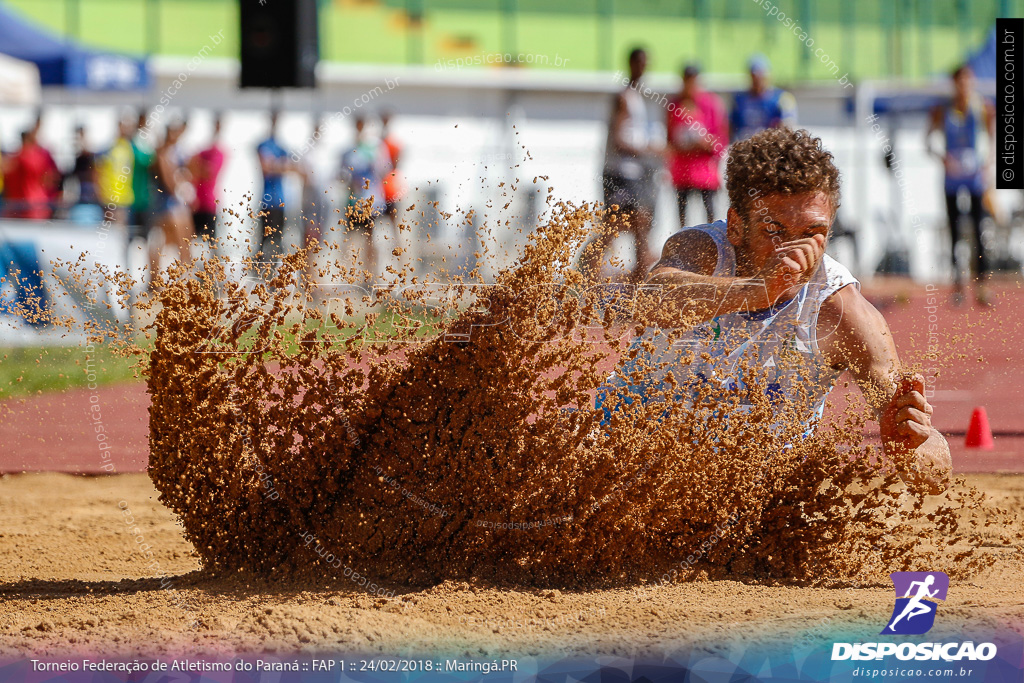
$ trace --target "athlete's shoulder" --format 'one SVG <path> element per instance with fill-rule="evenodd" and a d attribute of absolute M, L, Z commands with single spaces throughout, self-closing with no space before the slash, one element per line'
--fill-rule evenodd
<path fill-rule="evenodd" d="M 714 273 L 719 258 L 717 242 L 706 228 L 713 227 L 713 226 L 703 226 L 683 229 L 670 236 L 663 247 L 662 256 L 654 268 L 668 267 L 703 275 L 710 275 Z"/>
<path fill-rule="evenodd" d="M 870 353 L 879 348 L 886 336 L 891 336 L 886 320 L 880 311 L 864 296 L 859 287 L 851 283 L 837 289 L 821 303 L 817 320 L 817 336 L 819 345 L 838 360 L 844 359 L 851 353 L 861 349 L 867 349 Z"/>
<path fill-rule="evenodd" d="M 990 108 L 990 103 L 989 99 L 980 93 L 974 92 L 969 100 L 969 107 L 974 114 L 980 118 L 982 118 L 987 115 L 987 113 Z"/>
<path fill-rule="evenodd" d="M 876 310 L 861 292 L 858 281 L 854 280 L 834 289 L 828 296 L 823 299 L 820 310 L 823 315 L 829 313 L 837 313 L 841 315 L 847 310 L 855 310 L 859 313 L 864 313 L 869 309 Z"/>
<path fill-rule="evenodd" d="M 707 109 L 720 109 L 723 107 L 722 100 L 717 94 L 710 91 L 704 91 L 699 93 L 696 99 L 699 107 Z M 679 99 L 678 94 L 675 98 Z"/>
<path fill-rule="evenodd" d="M 826 253 L 823 258 L 821 267 L 824 283 L 828 289 L 830 294 L 848 285 L 854 285 L 858 290 L 860 286 L 859 281 L 846 266 Z"/>
<path fill-rule="evenodd" d="M 795 96 L 788 91 L 777 88 L 774 94 L 774 102 L 782 112 L 788 112 L 796 109 L 797 102 Z"/>

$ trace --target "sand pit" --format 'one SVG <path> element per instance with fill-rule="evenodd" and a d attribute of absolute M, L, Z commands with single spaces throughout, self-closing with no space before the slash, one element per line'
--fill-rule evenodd
<path fill-rule="evenodd" d="M 449 582 L 419 590 L 385 583 L 393 598 L 374 597 L 351 581 L 296 582 L 217 577 L 201 572 L 194 552 L 144 474 L 91 477 L 31 473 L 0 478 L 0 640 L 0 656 L 31 657 L 72 654 L 181 655 L 333 651 L 394 656 L 424 652 L 471 656 L 528 655 L 654 655 L 693 646 L 721 651 L 735 642 L 743 646 L 779 639 L 793 643 L 822 644 L 840 630 L 868 638 L 877 633 L 892 609 L 892 587 L 883 584 L 829 589 L 747 584 L 733 580 L 584 591 L 494 588 L 484 583 Z M 992 567 L 969 581 L 954 581 L 932 635 L 962 638 L 964 630 L 1009 629 L 1024 634 L 1023 562 L 1013 550 L 987 546 L 982 550 L 996 559 Z M 993 504 L 1024 511 L 1024 475 L 970 475 L 968 482 L 989 492 Z M 143 558 L 119 504 L 127 506 L 154 558 Z"/>
<path fill-rule="evenodd" d="M 689 329 L 668 291 L 611 294 L 570 265 L 596 217 L 589 208 L 562 204 L 533 232 L 514 265 L 502 271 L 487 296 L 440 316 L 426 305 L 436 293 L 405 272 L 366 318 L 350 318 L 365 297 L 337 298 L 334 312 L 311 304 L 303 254 L 288 255 L 266 283 L 245 294 L 215 259 L 200 273 L 174 267 L 143 308 L 157 310 L 149 330 L 156 339 L 145 360 L 150 394 L 150 476 L 208 570 L 255 572 L 276 578 L 359 573 L 418 587 L 476 579 L 508 584 L 578 589 L 737 576 L 802 585 L 884 580 L 890 571 L 940 569 L 957 578 L 970 577 L 992 560 L 976 550 L 989 531 L 977 517 L 984 495 L 959 485 L 936 497 L 901 482 L 913 465 L 906 454 L 889 457 L 881 468 L 876 449 L 862 444 L 863 416 L 856 410 L 845 424 L 808 434 L 807 385 L 792 378 L 814 376 L 794 342 L 781 365 L 759 361 L 756 345 L 726 337 L 719 343 L 736 349 L 741 385 L 706 382 L 683 386 L 662 361 L 645 360 L 642 349 Z M 593 407 L 610 356 L 625 383 L 605 394 L 605 410 Z M 626 331 L 646 328 L 656 336 L 628 349 L 612 343 Z M 391 316 L 393 333 L 384 340 L 367 336 L 381 315 Z M 434 317 L 431 338 L 418 338 L 424 315 Z M 1000 543 L 1017 545 L 1022 533 L 1008 528 Z M 475 286 L 474 272 L 454 281 Z M 633 389 L 656 375 L 657 383 Z"/>
<path fill-rule="evenodd" d="M 625 331 L 657 325 L 661 293 L 632 296 L 627 314 L 615 296 L 587 297 L 594 282 L 568 266 L 595 218 L 589 209 L 560 205 L 533 234 L 515 265 L 499 273 L 494 292 L 425 326 L 423 283 L 407 272 L 366 317 L 356 296 L 328 312 L 310 300 L 303 253 L 289 255 L 266 282 L 244 292 L 214 259 L 200 273 L 175 266 L 142 308 L 151 312 L 153 346 L 139 353 L 151 398 L 149 480 L 131 474 L 92 480 L 29 474 L 5 480 L 4 511 L 33 533 L 30 541 L 5 530 L 18 560 L 9 579 L 10 622 L 3 634 L 8 652 L 42 654 L 72 649 L 114 654 L 226 653 L 336 649 L 370 653 L 652 655 L 685 647 L 786 638 L 810 643 L 843 629 L 874 634 L 892 606 L 889 571 L 945 570 L 962 592 L 941 628 L 1019 625 L 1021 478 L 987 476 L 934 495 L 900 480 L 911 463 L 897 454 L 881 467 L 876 446 L 863 443 L 863 414 L 807 435 L 805 386 L 779 393 L 756 355 L 741 357 L 742 386 L 710 383 L 684 388 L 670 375 L 638 399 L 628 385 L 660 370 L 615 340 Z M 636 359 L 623 388 L 607 394 L 608 413 L 593 406 L 608 365 Z M 391 337 L 367 341 L 382 314 L 390 315 Z M 24 575 L 36 555 L 49 569 Z M 472 272 L 455 283 L 477 283 Z"/>

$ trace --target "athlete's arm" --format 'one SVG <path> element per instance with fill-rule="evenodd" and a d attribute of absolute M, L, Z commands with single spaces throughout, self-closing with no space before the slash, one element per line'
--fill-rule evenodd
<path fill-rule="evenodd" d="M 940 106 L 936 106 L 930 111 L 929 125 L 925 135 L 925 145 L 927 153 L 940 160 L 945 160 L 944 155 L 933 147 L 932 141 L 934 132 L 942 131 L 942 121 L 944 113 L 944 109 Z"/>
<path fill-rule="evenodd" d="M 156 162 L 158 172 L 166 188 L 173 194 L 177 193 L 179 182 L 179 178 L 175 164 L 171 161 L 170 157 L 169 150 L 162 150 L 157 153 Z"/>
<path fill-rule="evenodd" d="M 676 143 L 674 134 L 677 123 L 675 121 L 676 116 L 675 109 L 666 110 L 665 130 L 666 138 L 665 150 L 680 152 L 684 151 L 681 146 Z"/>
<path fill-rule="evenodd" d="M 736 141 L 736 136 L 741 128 L 742 124 L 742 114 L 740 108 L 740 102 L 735 97 L 729 114 L 729 139 L 731 143 Z"/>
<path fill-rule="evenodd" d="M 792 128 L 796 126 L 797 120 L 797 103 L 795 97 L 787 91 L 780 92 L 778 100 L 779 116 L 779 126 Z"/>
<path fill-rule="evenodd" d="M 634 147 L 631 142 L 626 140 L 623 135 L 624 124 L 628 114 L 628 110 L 624 92 L 620 93 L 616 98 L 611 124 L 613 133 L 611 137 L 613 143 L 620 152 L 633 156 L 638 157 L 648 153 L 648 149 L 642 149 Z"/>
<path fill-rule="evenodd" d="M 205 163 L 199 154 L 195 154 L 188 159 L 187 166 L 193 178 L 200 180 L 205 180 L 208 176 Z"/>
<path fill-rule="evenodd" d="M 906 451 L 914 453 L 915 465 L 903 475 L 909 484 L 924 486 L 932 493 L 941 492 L 947 486 L 952 464 L 948 445 L 943 437 L 931 424 L 932 407 L 925 398 L 923 379 L 919 376 L 908 377 L 902 371 L 895 343 L 885 319 L 863 296 L 856 287 L 848 286 L 841 289 L 822 305 L 818 322 L 819 346 L 833 367 L 850 371 L 878 418 L 884 452 L 890 456 Z"/>
<path fill-rule="evenodd" d="M 984 112 L 986 132 L 990 143 L 988 146 L 988 158 L 986 164 L 989 166 L 994 166 L 996 162 L 996 149 L 997 145 L 991 142 L 996 140 L 996 111 L 994 106 L 986 99 L 984 105 L 983 113 Z"/>
<path fill-rule="evenodd" d="M 638 292 L 636 313 L 646 326 L 659 326 L 672 328 L 693 326 L 726 312 L 742 309 L 749 300 L 757 303 L 748 307 L 755 309 L 767 300 L 763 283 L 731 277 L 712 277 L 718 258 L 718 248 L 711 236 L 700 230 L 683 230 L 671 236 L 666 242 L 659 261 L 654 264 L 643 288 Z"/>
<path fill-rule="evenodd" d="M 648 326 L 685 327 L 696 325 L 728 312 L 762 310 L 794 295 L 815 270 L 822 257 L 825 239 L 821 236 L 782 243 L 760 273 L 752 277 L 713 277 L 718 255 L 717 245 L 708 234 L 698 230 L 684 230 L 670 237 L 666 243 L 660 260 L 653 266 L 645 286 L 639 292 L 636 309 L 638 318 Z"/>

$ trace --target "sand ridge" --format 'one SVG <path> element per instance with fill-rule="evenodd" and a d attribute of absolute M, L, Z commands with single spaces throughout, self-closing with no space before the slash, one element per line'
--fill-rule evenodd
<path fill-rule="evenodd" d="M 216 576 L 200 570 L 196 555 L 144 474 L 89 477 L 55 474 L 31 474 L 0 477 L 0 625 L 0 655 L 5 657 L 90 656 L 233 656 L 239 653 L 289 654 L 331 651 L 383 656 L 424 653 L 476 656 L 525 655 L 556 656 L 653 656 L 694 647 L 717 651 L 776 640 L 814 647 L 829 642 L 833 632 L 875 636 L 892 609 L 892 588 L 888 583 L 824 588 L 773 586 L 732 580 L 577 591 L 499 587 L 480 582 L 447 581 L 424 589 L 387 583 L 395 598 L 381 600 L 348 581 L 290 581 L 261 579 L 252 575 Z M 954 581 L 932 632 L 941 638 L 998 628 L 1024 633 L 1024 602 L 1018 592 L 1024 566 L 1012 550 L 990 547 L 998 561 L 971 581 Z M 1019 510 L 1024 508 L 1024 475 L 970 475 L 969 483 L 988 490 L 993 503 Z M 151 568 L 123 521 L 120 503 L 126 502 L 166 576 Z M 161 577 L 171 578 L 171 586 L 161 587 Z"/>

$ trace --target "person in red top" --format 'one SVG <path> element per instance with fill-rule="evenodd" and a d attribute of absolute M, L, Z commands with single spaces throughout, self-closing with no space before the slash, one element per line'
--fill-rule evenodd
<path fill-rule="evenodd" d="M 195 189 L 195 199 L 193 205 L 193 215 L 196 237 L 201 238 L 206 237 L 212 241 L 215 237 L 217 218 L 217 180 L 223 166 L 225 155 L 220 145 L 221 117 L 219 113 L 214 116 L 213 138 L 210 146 L 193 156 L 189 164 Z"/>
<path fill-rule="evenodd" d="M 49 219 L 53 214 L 52 204 L 57 198 L 61 174 L 49 152 L 38 143 L 38 134 L 41 121 L 38 117 L 34 125 L 22 134 L 22 147 L 18 152 L 5 160 L 3 172 L 5 180 L 5 206 L 4 215 L 8 217 L 31 219 Z"/>
<path fill-rule="evenodd" d="M 724 106 L 717 96 L 702 89 L 699 78 L 700 70 L 697 64 L 687 64 L 683 72 L 683 85 L 679 94 L 669 102 L 667 120 L 668 166 L 677 195 L 681 228 L 689 225 L 686 220 L 687 199 L 692 191 L 700 192 L 709 224 L 715 220 L 713 200 L 721 185 L 719 162 L 728 143 L 728 125 Z"/>
<path fill-rule="evenodd" d="M 385 208 L 384 213 L 389 216 L 396 227 L 398 226 L 398 204 L 405 192 L 404 182 L 398 170 L 398 166 L 401 154 L 401 144 L 390 131 L 390 122 L 391 116 L 390 112 L 385 111 L 380 113 L 381 129 L 381 140 L 391 161 L 391 172 L 383 179 Z"/>

